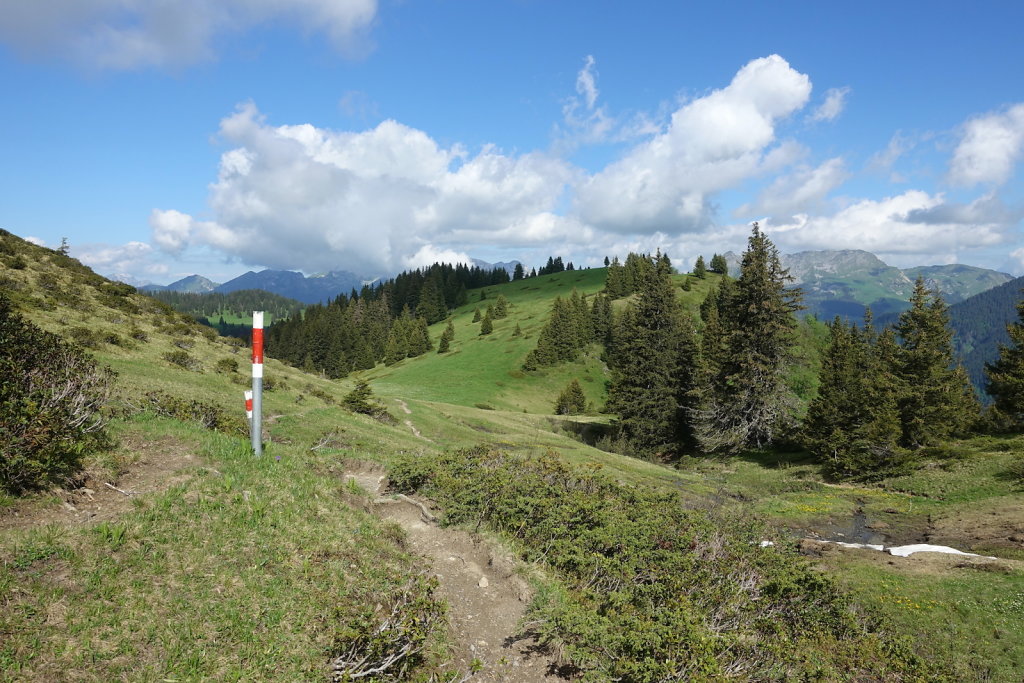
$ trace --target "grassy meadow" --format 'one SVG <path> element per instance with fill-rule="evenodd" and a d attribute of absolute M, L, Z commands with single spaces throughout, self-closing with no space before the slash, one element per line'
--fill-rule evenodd
<path fill-rule="evenodd" d="M 360 376 L 332 381 L 266 360 L 264 458 L 252 458 L 243 431 L 242 392 L 248 385 L 248 351 L 145 297 L 113 287 L 47 249 L 25 251 L 31 267 L 2 269 L 0 281 L 33 323 L 78 341 L 118 373 L 110 424 L 115 446 L 89 460 L 78 487 L 0 501 L 0 680 L 325 680 L 331 655 L 372 629 L 376 616 L 412 590 L 429 603 L 418 560 L 402 549 L 401 530 L 369 514 L 363 495 L 343 482 L 347 460 L 393 463 L 479 445 L 596 467 L 620 481 L 677 492 L 692 507 L 766 519 L 788 534 L 840 540 L 874 532 L 909 543 L 924 539 L 1004 559 L 988 564 L 905 560 L 869 551 L 820 552 L 807 560 L 848 589 L 859 609 L 907 634 L 913 648 L 952 680 L 1019 680 L 1024 667 L 1024 572 L 1018 547 L 998 540 L 1015 524 L 1024 535 L 1024 488 L 1004 474 L 1024 449 L 1024 438 L 978 437 L 929 454 L 924 470 L 869 486 L 834 485 L 801 453 L 756 453 L 732 459 L 687 460 L 674 468 L 590 447 L 574 436 L 584 423 L 605 423 L 606 373 L 596 346 L 574 363 L 529 373 L 521 370 L 556 295 L 593 294 L 602 289 L 605 269 L 567 272 L 470 291 L 470 303 L 454 312 L 455 337 L 450 354 L 429 354 L 362 373 L 394 419 L 386 422 L 346 411 L 338 404 Z M 153 391 L 219 408 L 232 423 L 219 433 L 168 415 L 167 406 L 145 396 Z M 443 624 L 433 627 L 419 656 L 421 680 L 455 677 L 445 666 L 448 636 Z M 557 394 L 573 378 L 578 378 L 593 409 L 570 420 L 551 415 Z M 471 316 L 500 293 L 509 298 L 511 312 L 485 337 Z M 714 281 L 713 275 L 679 295 L 695 307 Z M 445 326 L 430 328 L 435 344 Z M 810 331 L 808 349 L 821 340 Z"/>

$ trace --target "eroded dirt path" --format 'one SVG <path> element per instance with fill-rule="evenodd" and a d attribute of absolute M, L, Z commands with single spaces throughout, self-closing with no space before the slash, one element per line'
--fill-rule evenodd
<path fill-rule="evenodd" d="M 62 501 L 60 505 L 48 505 L 37 499 L 28 499 L 0 515 L 0 530 L 57 524 L 69 525 L 101 522 L 116 519 L 133 508 L 133 499 L 166 489 L 191 477 L 183 471 L 202 463 L 192 448 L 171 437 L 148 440 L 135 436 L 127 436 L 121 442 L 119 449 L 136 454 L 137 458 L 117 480 L 87 478 L 82 487 L 54 492 Z"/>
<path fill-rule="evenodd" d="M 475 658 L 480 660 L 485 667 L 470 680 L 484 682 L 533 683 L 566 680 L 555 673 L 555 660 L 549 655 L 540 651 L 535 640 L 520 637 L 521 623 L 531 592 L 528 583 L 515 573 L 515 562 L 484 541 L 465 531 L 439 527 L 433 519 L 433 515 L 424 503 L 407 497 L 383 497 L 387 482 L 383 469 L 374 464 L 354 464 L 344 475 L 373 495 L 375 512 L 383 518 L 393 520 L 406 531 L 406 548 L 425 559 L 439 583 L 439 592 L 448 602 L 451 637 L 454 641 L 452 665 L 467 672 Z"/>
<path fill-rule="evenodd" d="M 417 437 L 429 441 L 431 440 L 423 436 L 421 432 L 417 428 L 408 418 L 403 422 L 412 432 Z M 408 415 L 412 413 L 412 412 L 408 405 L 404 400 L 395 398 L 395 400 L 399 405 L 403 412 Z"/>

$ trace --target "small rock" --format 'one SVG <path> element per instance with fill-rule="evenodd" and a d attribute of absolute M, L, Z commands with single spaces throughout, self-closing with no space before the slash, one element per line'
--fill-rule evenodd
<path fill-rule="evenodd" d="M 1009 537 L 1010 541 L 1018 543 L 1024 543 L 1024 535 L 1013 535 Z"/>
<path fill-rule="evenodd" d="M 899 514 L 898 510 L 894 508 L 888 508 L 884 510 L 885 513 L 890 514 Z"/>
<path fill-rule="evenodd" d="M 889 523 L 878 521 L 880 522 L 874 522 L 871 524 L 865 525 L 866 528 L 874 530 L 880 530 L 889 529 L 890 527 Z"/>
<path fill-rule="evenodd" d="M 486 588 L 489 586 L 489 582 L 486 576 L 482 576 L 479 581 L 478 583 L 478 587 L 482 588 Z"/>

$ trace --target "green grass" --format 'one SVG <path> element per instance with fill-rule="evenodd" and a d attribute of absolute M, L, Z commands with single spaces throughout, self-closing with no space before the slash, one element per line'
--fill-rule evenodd
<path fill-rule="evenodd" d="M 204 456 L 183 481 L 158 494 L 137 498 L 132 510 L 120 518 L 95 525 L 49 526 L 6 533 L 0 539 L 0 584 L 5 603 L 0 628 L 6 635 L 0 650 L 0 678 L 8 680 L 54 680 L 68 671 L 88 672 L 93 679 L 322 680 L 339 631 L 360 619 L 360 607 L 386 601 L 416 568 L 397 546 L 394 531 L 359 509 L 344 504 L 341 479 L 317 474 L 300 450 L 269 446 L 266 458 L 254 459 L 244 442 L 164 419 L 145 419 L 124 424 L 121 430 L 142 439 L 174 438 Z"/>
<path fill-rule="evenodd" d="M 826 559 L 831 570 L 860 602 L 885 614 L 898 631 L 913 639 L 918 652 L 924 653 L 952 680 L 1019 681 L 1024 667 L 1024 640 L 1020 636 L 1024 618 L 1024 571 L 1007 572 L 967 566 L 940 571 L 926 569 L 899 571 L 869 555 L 842 552 Z"/>
<path fill-rule="evenodd" d="M 859 510 L 870 520 L 885 520 L 891 533 L 911 533 L 932 523 L 1001 519 L 1024 504 L 1024 488 L 1002 474 L 1024 447 L 1024 439 L 970 439 L 914 474 L 870 486 L 830 487 L 816 466 L 799 454 L 761 453 L 733 459 L 689 461 L 679 470 L 594 449 L 575 439 L 552 414 L 554 399 L 570 379 L 578 378 L 596 409 L 605 402 L 604 370 L 595 347 L 578 362 L 533 373 L 520 371 L 556 296 L 600 291 L 605 270 L 569 272 L 486 288 L 488 300 L 504 293 L 512 305 L 509 317 L 495 322 L 495 333 L 481 338 L 471 319 L 480 292 L 470 292 L 471 303 L 456 311 L 453 353 L 428 355 L 364 373 L 381 403 L 398 419 L 392 426 L 335 406 L 356 378 L 333 382 L 267 359 L 266 375 L 276 386 L 264 396 L 270 442 L 261 461 L 248 456 L 244 439 L 209 433 L 191 425 L 144 415 L 120 419 L 114 429 L 122 444 L 166 439 L 194 450 L 201 457 L 174 487 L 142 499 L 124 516 L 101 523 L 0 530 L 0 680 L 51 680 L 72 672 L 89 679 L 321 680 L 338 631 L 365 618 L 345 605 L 383 605 L 418 567 L 402 552 L 393 530 L 368 517 L 339 479 L 348 458 L 388 463 L 409 453 L 428 459 L 444 450 L 483 444 L 510 451 L 553 454 L 575 464 L 596 464 L 618 480 L 677 490 L 688 504 L 761 515 L 781 526 L 797 529 L 837 527 Z M 34 322 L 56 333 L 83 326 L 124 340 L 124 344 L 98 343 L 92 352 L 119 372 L 117 408 L 133 412 L 144 392 L 155 390 L 208 402 L 241 415 L 243 390 L 249 385 L 248 352 L 203 331 L 148 299 L 129 297 L 135 312 L 113 308 L 92 289 L 88 275 L 44 254 L 24 270 L 2 272 L 17 283 L 16 296 Z M 1011 629 L 1021 575 L 966 571 L 954 575 L 914 576 L 846 554 L 850 561 L 828 566 L 869 610 L 887 615 L 919 641 L 919 652 L 940 651 L 963 672 L 991 667 L 996 681 L 1019 669 L 1024 629 Z M 125 445 L 92 461 L 96 474 L 114 480 L 137 456 Z M 162 360 L 183 340 L 203 371 L 187 371 Z M 23 506 L 60 507 L 59 498 L 41 496 L 31 502 L 0 497 L 0 512 Z M 877 599 L 884 581 L 892 594 L 917 602 L 935 600 L 944 606 L 910 611 L 901 601 Z M 712 274 L 679 297 L 693 308 L 718 278 Z M 220 375 L 213 368 L 221 358 L 238 359 L 240 372 Z M 442 630 L 435 635 L 435 664 L 444 662 Z M 1013 549 L 996 547 L 984 552 L 1014 559 Z M 607 421 L 610 417 L 592 413 L 571 421 Z M 309 450 L 330 435 L 330 447 Z M 444 323 L 430 329 L 436 343 Z M 518 321 L 525 335 L 510 336 Z M 821 341 L 809 329 L 806 344 Z M 131 338 L 139 330 L 148 341 Z"/>

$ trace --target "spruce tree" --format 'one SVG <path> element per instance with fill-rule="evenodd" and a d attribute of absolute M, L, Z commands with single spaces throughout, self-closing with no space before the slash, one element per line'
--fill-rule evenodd
<path fill-rule="evenodd" d="M 695 263 L 693 270 L 693 275 L 700 279 L 705 279 L 707 270 L 706 268 L 703 256 L 699 255 Z"/>
<path fill-rule="evenodd" d="M 512 280 L 515 281 L 524 280 L 524 269 L 521 263 L 516 263 L 513 274 Z"/>
<path fill-rule="evenodd" d="M 563 415 L 578 414 L 583 413 L 586 409 L 586 398 L 581 386 L 577 379 L 573 379 L 560 394 L 556 400 L 554 410 L 555 414 Z"/>
<path fill-rule="evenodd" d="M 918 277 L 910 302 L 911 308 L 901 314 L 895 330 L 900 340 L 900 348 L 896 361 L 896 371 L 902 385 L 900 400 L 900 416 L 903 432 L 902 445 L 913 448 L 936 444 L 953 434 L 963 433 L 977 417 L 978 407 L 966 373 L 961 366 L 955 365 L 951 331 L 948 326 L 949 317 L 941 295 L 928 289 L 923 279 Z"/>
<path fill-rule="evenodd" d="M 474 308 L 474 314 L 472 320 L 472 322 L 479 322 L 481 319 L 482 315 L 481 315 L 479 307 Z"/>
<path fill-rule="evenodd" d="M 896 392 L 886 365 L 890 352 L 881 353 L 869 321 L 863 331 L 852 325 L 848 326 L 837 317 L 830 326 L 831 340 L 823 359 L 818 396 L 810 404 L 803 426 L 803 442 L 810 452 L 819 458 L 830 475 L 839 478 L 875 478 L 896 472 L 908 462 L 908 453 L 898 445 L 902 434 Z M 889 348 L 891 338 L 887 334 L 885 345 Z"/>
<path fill-rule="evenodd" d="M 430 339 L 427 322 L 425 318 L 420 317 L 412 320 L 407 324 L 407 333 L 408 337 L 407 348 L 407 353 L 408 357 L 416 357 L 426 353 L 432 349 L 433 345 Z"/>
<path fill-rule="evenodd" d="M 402 318 L 398 318 L 394 322 L 391 329 L 386 346 L 384 360 L 385 364 L 390 366 L 407 357 L 408 357 L 409 347 L 408 333 L 406 319 Z"/>
<path fill-rule="evenodd" d="M 514 337 L 518 337 L 522 336 L 523 332 L 522 331 L 519 323 L 517 322 L 512 335 Z"/>
<path fill-rule="evenodd" d="M 1017 306 L 1019 320 L 1007 327 L 1011 342 L 1011 346 L 1000 346 L 998 360 L 986 365 L 986 372 L 988 379 L 987 390 L 994 400 L 994 407 L 1015 430 L 1024 430 L 1024 299 Z"/>
<path fill-rule="evenodd" d="M 713 256 L 710 263 L 710 270 L 715 273 L 724 275 L 728 275 L 728 265 L 724 256 L 716 253 Z"/>
<path fill-rule="evenodd" d="M 760 448 L 771 444 L 778 433 L 791 422 L 795 399 L 786 385 L 784 373 L 789 361 L 800 294 L 798 290 L 787 290 L 785 284 L 792 279 L 781 265 L 777 249 L 755 222 L 743 258 L 740 278 L 736 281 L 734 293 L 725 302 L 719 301 L 719 322 L 726 332 L 724 353 L 709 391 L 702 404 L 699 437 L 704 451 L 736 452 L 744 448 Z"/>
<path fill-rule="evenodd" d="M 439 354 L 448 352 L 450 347 L 450 343 L 454 340 L 455 332 L 452 319 L 449 319 L 446 327 L 441 336 L 439 341 L 438 352 Z"/>
<path fill-rule="evenodd" d="M 491 311 L 493 319 L 502 319 L 508 316 L 509 304 L 508 299 L 503 295 L 499 294 L 499 295 L 494 303 Z"/>
<path fill-rule="evenodd" d="M 491 310 L 489 306 L 488 309 L 481 321 L 480 330 L 479 334 L 482 336 L 491 334 L 493 331 L 493 324 L 491 316 Z"/>
<path fill-rule="evenodd" d="M 615 257 L 609 266 L 606 275 L 605 292 L 610 298 L 615 299 L 625 296 L 626 292 L 625 281 L 625 272 L 617 257 Z"/>
<path fill-rule="evenodd" d="M 613 355 L 612 380 L 609 390 L 609 407 L 617 413 L 622 436 L 641 451 L 651 453 L 672 449 L 677 439 L 678 398 L 677 371 L 679 344 L 680 314 L 679 307 L 669 275 L 670 267 L 666 259 L 659 257 L 649 270 L 642 271 L 638 300 L 631 315 L 624 316 Z"/>

